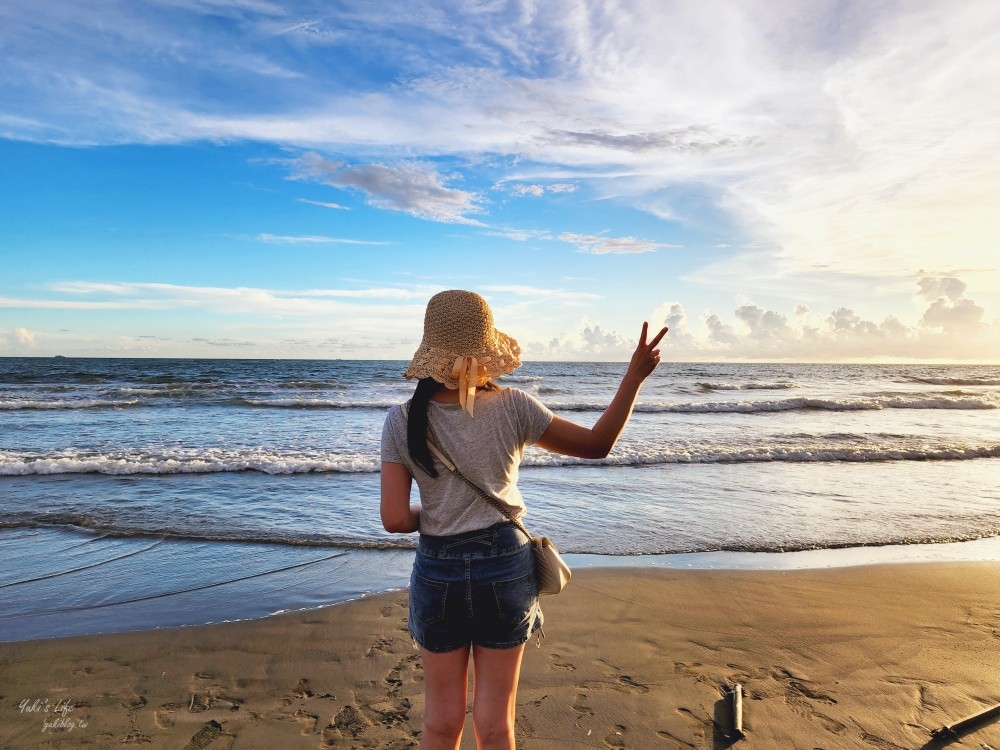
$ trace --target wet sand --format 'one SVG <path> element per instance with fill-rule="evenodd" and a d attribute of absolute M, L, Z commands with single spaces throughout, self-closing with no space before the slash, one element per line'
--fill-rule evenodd
<path fill-rule="evenodd" d="M 1000 718 L 946 743 L 931 739 L 931 730 L 1000 701 L 1000 562 L 878 565 L 799 571 L 686 571 L 628 568 L 579 571 L 564 594 L 544 599 L 545 640 L 527 647 L 517 710 L 518 746 L 527 750 L 555 748 L 771 748 L 876 749 L 953 747 L 1000 750 Z M 0 644 L 0 748 L 99 748 L 135 745 L 177 749 L 416 748 L 423 706 L 420 661 L 405 630 L 406 593 L 392 593 L 318 610 L 230 624 Z M 744 688 L 744 739 L 733 738 L 725 689 L 738 681 Z M 470 722 L 462 747 L 474 747 Z"/>

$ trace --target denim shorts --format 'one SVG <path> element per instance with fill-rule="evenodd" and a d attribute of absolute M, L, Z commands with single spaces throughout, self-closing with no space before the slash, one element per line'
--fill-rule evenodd
<path fill-rule="evenodd" d="M 526 536 L 510 521 L 479 530 L 446 537 L 420 535 L 410 583 L 408 628 L 413 640 L 428 651 L 441 653 L 451 651 L 473 644 L 496 649 L 511 648 L 523 644 L 542 624 L 532 550 Z"/>

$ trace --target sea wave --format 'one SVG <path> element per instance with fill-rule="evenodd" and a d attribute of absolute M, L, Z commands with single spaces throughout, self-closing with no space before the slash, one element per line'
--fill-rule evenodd
<path fill-rule="evenodd" d="M 224 402 L 231 405 L 267 408 L 360 410 L 386 410 L 399 403 L 399 401 L 385 400 L 350 401 L 312 398 L 257 398 L 235 397 Z"/>
<path fill-rule="evenodd" d="M 126 450 L 102 453 L 66 450 L 52 455 L 0 450 L 0 476 L 25 476 L 69 474 L 150 475 L 232 473 L 247 471 L 273 475 L 320 473 L 377 473 L 381 467 L 378 454 L 330 454 L 319 452 L 296 452 L 261 449 L 212 449 Z M 620 446 L 608 457 L 596 460 L 569 457 L 529 448 L 522 467 L 613 466 L 650 466 L 680 464 L 715 464 L 849 462 L 948 461 L 1000 457 L 1000 444 L 931 444 L 910 440 L 882 441 L 833 439 L 791 445 L 736 445 L 703 444 L 668 446 Z"/>
<path fill-rule="evenodd" d="M 226 473 L 252 471 L 275 475 L 315 473 L 371 473 L 379 470 L 379 459 L 376 455 L 284 452 L 264 449 L 211 449 L 177 449 L 162 451 L 139 449 L 103 452 L 65 450 L 58 453 L 34 455 L 29 453 L 0 451 L 0 476 L 52 475 L 57 474 L 153 475 Z"/>
<path fill-rule="evenodd" d="M 706 402 L 651 402 L 637 404 L 634 411 L 649 413 L 691 413 L 698 414 L 727 413 L 764 413 L 814 410 L 819 411 L 874 411 L 886 409 L 924 409 L 987 410 L 1000 408 L 1000 396 L 993 394 L 978 394 L 967 396 L 930 395 L 926 396 L 889 396 L 846 398 L 811 398 L 801 397 L 784 399 Z M 597 402 L 552 402 L 547 405 L 555 411 L 604 411 L 606 404 Z"/>
<path fill-rule="evenodd" d="M 912 376 L 907 378 L 907 382 L 913 382 L 932 385 L 951 386 L 1000 386 L 1000 379 L 988 377 L 965 377 L 961 378 L 945 377 L 926 377 Z"/>
<path fill-rule="evenodd" d="M 803 446 L 751 446 L 736 447 L 720 446 L 690 446 L 659 450 L 617 450 L 606 458 L 596 461 L 565 456 L 539 451 L 530 451 L 521 466 L 544 467 L 558 467 L 584 465 L 628 466 L 648 466 L 678 464 L 814 463 L 825 462 L 875 463 L 879 462 L 968 460 L 986 458 L 1000 458 L 1000 444 L 958 445 L 883 445 L 879 444 L 845 445 L 823 443 Z"/>
<path fill-rule="evenodd" d="M 68 410 L 91 409 L 116 409 L 138 407 L 142 401 L 135 399 L 124 400 L 95 398 L 93 399 L 63 400 L 34 400 L 28 399 L 6 400 L 0 400 L 0 410 L 5 411 L 32 410 Z"/>
<path fill-rule="evenodd" d="M 812 398 L 806 397 L 712 401 L 645 402 L 636 405 L 635 412 L 644 413 L 727 414 L 759 414 L 802 411 L 874 411 L 889 409 L 968 410 L 990 410 L 1000 408 L 1000 393 L 952 391 L 920 394 L 889 394 L 843 398 Z M 118 389 L 107 397 L 60 399 L 0 398 L 0 411 L 160 408 L 165 404 L 161 397 L 194 397 L 190 404 L 200 403 L 211 406 L 263 409 L 362 411 L 385 411 L 398 403 L 398 399 L 356 399 L 352 400 L 274 396 L 253 397 L 236 395 L 201 399 L 198 393 L 153 391 L 139 388 Z M 548 398 L 547 405 L 556 412 L 603 412 L 608 404 L 603 401 L 563 401 Z M 542 387 L 537 389 L 541 396 L 558 393 L 561 389 Z M 730 390 L 760 390 L 749 386 L 732 383 Z M 726 390 L 723 384 L 714 384 L 718 390 Z"/>
<path fill-rule="evenodd" d="M 35 529 L 91 535 L 101 539 L 152 539 L 158 542 L 151 547 L 158 547 L 160 542 L 250 543 L 351 551 L 380 551 L 413 550 L 416 540 L 411 534 L 357 539 L 318 535 L 298 534 L 259 528 L 230 528 L 224 532 L 198 527 L 160 525 L 150 526 L 126 521 L 106 522 L 84 514 L 40 514 L 24 514 L 21 518 L 0 520 L 0 529 Z M 573 541 L 564 538 L 560 545 L 563 553 L 598 554 L 610 557 L 642 557 L 650 555 L 726 552 L 747 553 L 778 553 L 830 549 L 840 549 L 963 542 L 996 537 L 1000 531 L 995 522 L 988 521 L 978 526 L 921 532 L 914 531 L 844 538 L 800 539 L 749 539 L 726 541 L 691 540 L 659 541 L 654 545 L 642 545 L 636 549 L 607 548 L 592 539 Z M 27 578 L 0 585 L 6 587 L 35 582 L 39 578 Z M 71 570 L 42 577 L 49 578 L 76 572 Z M 149 548 L 129 554 L 148 554 Z"/>
<path fill-rule="evenodd" d="M 694 384 L 700 389 L 707 392 L 718 391 L 770 390 L 786 390 L 798 388 L 800 384 L 788 382 L 760 383 L 753 382 L 747 383 L 707 382 L 702 381 Z"/>
<path fill-rule="evenodd" d="M 376 539 L 353 539 L 304 533 L 292 534 L 282 530 L 229 528 L 222 532 L 218 528 L 170 526 L 167 521 L 158 526 L 107 521 L 83 513 L 24 513 L 20 518 L 0 520 L 0 529 L 36 528 L 43 529 L 65 529 L 99 534 L 103 537 L 124 538 L 150 537 L 160 539 L 220 542 L 262 543 L 295 546 L 376 550 L 381 549 L 412 549 L 415 545 L 415 539 L 403 535 Z"/>

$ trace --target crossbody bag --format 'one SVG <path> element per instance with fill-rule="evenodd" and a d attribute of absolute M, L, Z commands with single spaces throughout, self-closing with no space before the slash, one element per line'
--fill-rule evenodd
<path fill-rule="evenodd" d="M 514 515 L 514 511 L 462 474 L 456 466 L 428 436 L 426 443 L 432 454 L 453 474 L 465 482 L 485 501 L 516 525 L 530 541 L 534 558 L 535 575 L 539 594 L 549 595 L 560 593 L 570 581 L 572 571 L 562 558 L 555 544 L 546 536 L 532 536 L 520 520 Z M 405 403 L 403 407 L 404 418 L 408 418 L 409 403 Z"/>

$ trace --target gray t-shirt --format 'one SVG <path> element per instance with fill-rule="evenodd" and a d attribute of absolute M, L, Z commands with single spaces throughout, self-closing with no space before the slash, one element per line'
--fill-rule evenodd
<path fill-rule="evenodd" d="M 480 391 L 475 398 L 475 417 L 471 417 L 457 404 L 446 404 L 430 401 L 428 407 L 429 437 L 466 477 L 488 493 L 512 508 L 518 518 L 525 513 L 524 502 L 517 487 L 518 471 L 525 446 L 536 442 L 550 425 L 553 413 L 531 395 L 514 388 L 503 388 L 497 391 Z M 465 482 L 453 474 L 435 458 L 434 464 L 439 476 L 433 478 L 411 460 L 407 444 L 407 424 L 401 404 L 390 408 L 383 429 L 381 447 L 381 461 L 404 464 L 417 481 L 422 506 L 419 531 L 424 534 L 442 536 L 477 530 L 505 520 L 504 516 L 482 498 Z"/>

